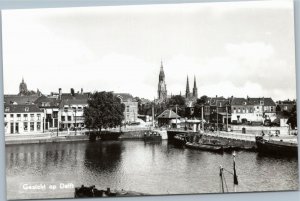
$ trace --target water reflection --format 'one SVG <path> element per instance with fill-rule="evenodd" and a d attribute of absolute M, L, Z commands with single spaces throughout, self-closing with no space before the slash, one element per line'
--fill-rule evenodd
<path fill-rule="evenodd" d="M 78 186 L 82 184 L 87 185 L 95 185 L 101 188 L 111 187 L 112 188 L 133 190 L 153 194 L 218 193 L 220 193 L 219 164 L 232 172 L 232 154 L 228 153 L 220 154 L 180 148 L 174 146 L 166 141 L 161 142 L 127 141 L 115 141 L 113 142 L 78 142 L 32 145 L 16 145 L 6 147 L 6 166 L 8 193 L 8 198 L 12 199 L 23 198 L 49 198 L 72 197 L 74 193 L 66 192 L 59 194 L 51 192 L 42 195 L 36 194 L 22 194 L 14 187 L 23 182 L 34 181 L 38 182 L 45 181 L 58 181 L 71 182 Z M 237 172 L 239 179 L 238 192 L 251 191 L 294 190 L 298 190 L 298 163 L 296 158 L 278 158 L 262 156 L 254 152 L 246 152 L 242 151 L 237 153 L 236 160 Z M 232 174 L 225 174 L 226 180 L 232 182 Z M 232 191 L 232 185 L 229 185 L 229 190 Z"/>

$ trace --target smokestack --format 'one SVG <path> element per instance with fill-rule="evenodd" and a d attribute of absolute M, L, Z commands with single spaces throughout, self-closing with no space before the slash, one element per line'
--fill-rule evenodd
<path fill-rule="evenodd" d="M 59 88 L 59 100 L 61 100 L 61 90 L 63 89 Z"/>

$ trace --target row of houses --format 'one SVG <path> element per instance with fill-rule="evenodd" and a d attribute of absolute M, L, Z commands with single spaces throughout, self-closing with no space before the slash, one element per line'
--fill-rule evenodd
<path fill-rule="evenodd" d="M 251 122 L 249 123 L 255 122 L 264 123 L 266 119 L 272 122 L 278 117 L 279 112 L 284 112 L 289 113 L 294 108 L 296 104 L 296 100 L 290 101 L 291 100 L 283 101 L 279 101 L 275 103 L 272 98 L 268 97 L 261 97 L 257 98 L 249 97 L 245 98 L 233 97 L 228 98 L 220 97 L 211 97 L 206 99 L 206 101 L 203 105 L 203 116 L 206 122 L 221 123 L 226 123 L 228 118 L 228 122 L 234 124 L 244 123 Z M 192 115 L 195 109 L 195 105 L 188 107 L 189 111 Z"/>
<path fill-rule="evenodd" d="M 46 132 L 50 131 L 80 129 L 85 127 L 83 111 L 89 105 L 87 103 L 90 93 L 84 93 L 82 88 L 80 92 L 75 93 L 73 88 L 69 93 L 62 93 L 61 89 L 56 93 L 52 93 L 49 95 L 34 94 L 28 95 L 4 95 L 4 118 L 5 134 L 15 134 L 38 133 Z M 138 115 L 138 102 L 134 99 L 132 95 L 125 93 L 115 93 L 115 94 L 125 106 L 124 117 L 124 123 L 136 122 Z"/>

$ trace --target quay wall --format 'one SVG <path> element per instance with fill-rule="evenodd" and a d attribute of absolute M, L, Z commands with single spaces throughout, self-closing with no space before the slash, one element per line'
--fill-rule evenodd
<path fill-rule="evenodd" d="M 257 126 L 252 126 L 236 125 L 232 125 L 231 128 L 233 132 L 242 133 L 243 128 L 245 129 L 246 133 L 246 134 L 250 134 L 259 135 L 263 132 L 262 131 L 266 134 L 276 134 L 276 132 L 279 132 L 280 135 L 289 135 L 289 132 L 293 133 L 295 131 L 290 131 L 288 126 L 282 127 L 275 127 Z"/>
<path fill-rule="evenodd" d="M 48 138 L 50 137 L 41 138 L 43 137 L 27 138 L 18 138 L 7 140 L 5 142 L 6 145 L 26 144 L 31 144 L 48 143 L 63 142 L 67 142 L 84 141 L 88 141 L 90 137 L 86 136 L 60 136 L 58 137 L 54 137 Z"/>

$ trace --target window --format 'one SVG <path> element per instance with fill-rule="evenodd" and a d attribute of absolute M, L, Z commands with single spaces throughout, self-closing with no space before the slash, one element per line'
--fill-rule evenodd
<path fill-rule="evenodd" d="M 40 131 L 41 129 L 41 122 L 37 122 L 37 131 Z"/>
<path fill-rule="evenodd" d="M 13 118 L 14 118 L 14 114 L 10 114 L 10 117 Z"/>
<path fill-rule="evenodd" d="M 260 105 L 264 105 L 264 101 L 260 101 Z"/>
<path fill-rule="evenodd" d="M 61 116 L 62 121 L 65 121 L 65 116 Z"/>
<path fill-rule="evenodd" d="M 243 108 L 242 111 L 242 113 L 245 113 L 245 108 Z"/>
<path fill-rule="evenodd" d="M 24 120 L 28 120 L 28 114 L 23 114 Z"/>
<path fill-rule="evenodd" d="M 5 112 L 9 112 L 10 110 L 9 106 L 8 108 L 7 106 L 5 109 Z"/>
<path fill-rule="evenodd" d="M 239 107 L 238 109 L 238 113 L 242 112 L 241 111 Z"/>
<path fill-rule="evenodd" d="M 71 116 L 68 116 L 68 121 L 71 121 Z"/>
<path fill-rule="evenodd" d="M 41 114 L 37 114 L 37 119 L 40 120 L 41 120 Z"/>
<path fill-rule="evenodd" d="M 131 111 L 130 110 L 129 106 L 127 106 L 127 112 Z"/>
<path fill-rule="evenodd" d="M 250 108 L 250 112 L 251 114 L 253 110 L 251 109 L 253 108 Z"/>
<path fill-rule="evenodd" d="M 30 114 L 30 120 L 33 121 L 34 119 L 34 114 Z"/>
<path fill-rule="evenodd" d="M 25 112 L 28 112 L 29 111 L 29 107 L 25 107 Z"/>
<path fill-rule="evenodd" d="M 34 131 L 34 122 L 30 122 L 30 131 Z"/>
<path fill-rule="evenodd" d="M 24 122 L 24 131 L 28 131 L 28 122 Z"/>
<path fill-rule="evenodd" d="M 4 114 L 4 118 L 6 118 L 6 114 Z"/>
<path fill-rule="evenodd" d="M 259 109 L 259 106 L 257 106 L 257 109 Z"/>
<path fill-rule="evenodd" d="M 17 114 L 17 120 L 20 121 L 21 121 L 21 114 Z"/>

